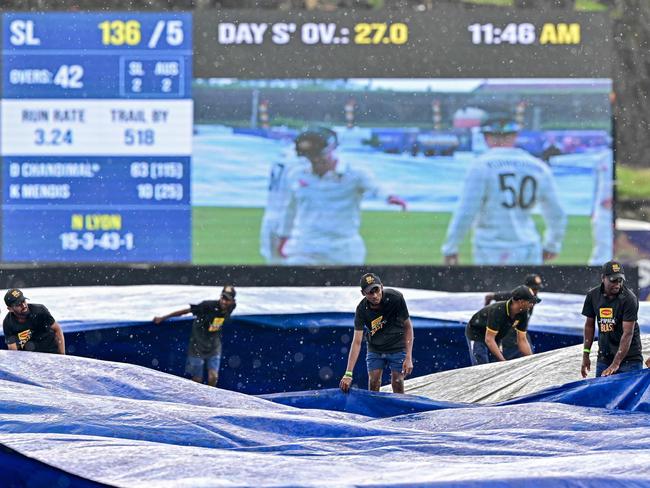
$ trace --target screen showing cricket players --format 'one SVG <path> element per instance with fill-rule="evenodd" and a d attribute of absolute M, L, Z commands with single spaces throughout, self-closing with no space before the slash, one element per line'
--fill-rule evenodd
<path fill-rule="evenodd" d="M 373 79 L 303 79 L 281 80 L 196 79 L 194 83 L 195 119 L 192 185 L 194 263 L 339 265 L 343 264 L 443 264 L 446 248 L 455 243 L 460 264 L 486 264 L 486 260 L 501 262 L 509 249 L 492 248 L 491 229 L 508 237 L 509 247 L 533 245 L 540 256 L 514 256 L 517 264 L 541 262 L 541 251 L 556 251 L 554 263 L 577 264 L 611 257 L 612 144 L 609 96 L 612 84 L 606 79 Z M 515 150 L 505 153 L 504 161 L 479 170 L 475 162 L 490 151 L 483 129 L 492 114 L 504 112 L 512 120 Z M 325 129 L 335 134 L 331 153 L 336 165 L 323 175 L 317 175 L 309 157 L 297 153 L 296 140 L 306 133 Z"/>
<path fill-rule="evenodd" d="M 299 12 L 213 9 L 194 15 L 189 12 L 4 13 L 2 17 L 1 151 L 3 176 L 1 260 L 5 262 L 140 263 L 295 266 L 384 265 L 599 264 L 611 258 L 613 235 L 613 164 L 609 24 L 602 14 L 513 10 L 506 20 L 501 9 L 467 9 L 446 2 L 428 13 L 383 9 L 371 12 Z"/>

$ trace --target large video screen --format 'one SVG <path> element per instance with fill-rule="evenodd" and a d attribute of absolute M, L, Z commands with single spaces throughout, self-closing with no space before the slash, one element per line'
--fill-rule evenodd
<path fill-rule="evenodd" d="M 190 13 L 12 13 L 3 15 L 1 135 L 2 167 L 2 262 L 122 262 L 251 265 L 470 264 L 597 264 L 612 257 L 613 156 L 610 94 L 603 18 L 592 15 L 512 17 L 505 24 L 494 10 L 448 8 L 440 15 L 379 13 L 373 18 L 337 14 L 239 11 L 216 11 L 192 17 Z M 503 127 L 485 133 L 492 122 Z"/>
<path fill-rule="evenodd" d="M 604 251 L 598 251 L 597 225 L 611 223 L 611 212 L 591 221 L 599 199 L 612 201 L 612 185 L 597 186 L 600 176 L 611 182 L 612 150 L 609 99 L 611 82 L 600 79 L 357 79 L 335 80 L 314 79 L 268 80 L 200 79 L 194 81 L 195 120 L 192 183 L 194 261 L 199 263 L 348 264 L 443 264 L 445 248 L 456 243 L 461 264 L 483 264 L 473 250 L 474 245 L 498 256 L 483 259 L 505 261 L 511 248 L 538 242 L 545 249 L 544 234 L 557 241 L 548 242 L 548 249 L 557 251 L 557 263 L 587 263 L 596 252 L 611 252 L 611 231 Z M 524 128 L 516 135 L 516 151 L 505 155 L 517 161 L 492 169 L 494 176 L 477 174 L 476 163 L 489 150 L 479 124 L 491 113 L 500 113 L 508 109 Z M 324 127 L 337 133 L 336 167 L 321 177 L 314 175 L 310 159 L 296 155 L 296 137 Z M 487 232 L 497 229 L 495 237 L 482 243 L 477 223 L 482 213 L 499 220 L 487 223 Z M 460 205 L 464 192 L 475 192 L 478 184 L 493 195 L 471 193 L 471 202 Z M 498 235 L 504 233 L 508 248 L 493 246 Z M 282 237 L 288 238 L 281 255 L 277 250 Z M 525 228 L 529 209 L 534 229 Z M 392 196 L 407 207 L 389 203 Z M 225 241 L 213 238 L 219 234 L 230 236 Z M 492 179 L 500 180 L 500 186 L 490 187 Z M 483 208 L 482 200 L 498 209 Z"/>

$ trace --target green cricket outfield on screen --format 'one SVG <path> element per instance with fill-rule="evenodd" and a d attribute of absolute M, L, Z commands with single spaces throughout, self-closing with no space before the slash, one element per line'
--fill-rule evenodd
<path fill-rule="evenodd" d="M 440 249 L 452 214 L 448 212 L 419 212 L 363 211 L 361 233 L 367 248 L 366 264 L 383 265 L 440 265 L 443 261 Z M 226 265 L 249 264 L 266 264 L 259 252 L 259 237 L 263 208 L 254 208 L 193 207 L 193 264 L 204 265 L 217 263 Z M 552 264 L 571 264 L 587 262 L 592 246 L 590 218 L 586 216 L 569 216 L 566 234 L 562 251 Z M 471 254 L 470 235 L 467 235 L 460 249 L 460 264 L 471 264 Z M 537 228 L 542 232 L 544 227 L 541 218 L 536 217 Z"/>
<path fill-rule="evenodd" d="M 532 213 L 538 228 L 568 219 L 562 249 L 552 264 L 585 265 L 595 259 L 611 260 L 613 156 L 611 130 L 611 79 L 349 79 L 297 79 L 285 80 L 195 79 L 193 85 L 195 112 L 192 160 L 192 263 L 199 265 L 249 265 L 272 264 L 270 245 L 266 249 L 267 262 L 259 251 L 262 215 L 267 212 L 264 236 L 268 243 L 271 225 L 295 225 L 287 243 L 289 261 L 328 265 L 359 263 L 389 265 L 443 265 L 442 248 L 453 213 L 468 211 L 458 206 L 464 191 L 478 181 L 473 163 L 489 148 L 480 127 L 496 113 L 505 115 L 517 129 L 516 150 L 509 157 L 535 157 L 533 173 L 499 171 L 489 187 L 494 194 L 482 212 L 494 221 L 515 222 L 523 213 L 494 217 L 496 210 L 520 208 Z M 337 257 L 327 256 L 328 243 L 341 238 L 341 229 L 358 238 L 355 220 L 339 220 L 340 212 L 324 218 L 330 208 L 350 204 L 338 194 L 335 206 L 319 190 L 297 191 L 312 185 L 299 169 L 309 161 L 296 152 L 295 142 L 307 129 L 333 132 L 337 165 L 369 185 L 363 200 L 360 233 L 366 247 L 365 258 L 353 255 L 359 249 L 355 241 L 347 247 L 328 246 Z M 460 265 L 485 264 L 482 257 L 473 262 L 471 228 L 460 243 Z M 389 194 L 407 203 L 409 212 L 401 212 L 385 203 Z M 289 207 L 291 191 L 304 213 Z M 296 248 L 309 249 L 310 258 L 297 258 Z M 333 232 L 331 222 L 347 222 Z M 552 234 L 560 236 L 564 230 L 554 227 Z M 459 213 L 461 219 L 476 218 Z M 509 259 L 508 264 L 526 264 Z"/>

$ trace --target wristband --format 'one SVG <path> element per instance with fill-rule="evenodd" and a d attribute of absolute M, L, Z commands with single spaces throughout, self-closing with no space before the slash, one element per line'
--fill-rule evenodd
<path fill-rule="evenodd" d="M 353 372 L 351 371 L 346 371 L 344 375 L 344 377 L 347 377 L 352 378 L 353 376 Z"/>
<path fill-rule="evenodd" d="M 584 348 L 583 351 L 583 353 L 587 353 L 589 354 L 591 352 L 589 348 Z"/>

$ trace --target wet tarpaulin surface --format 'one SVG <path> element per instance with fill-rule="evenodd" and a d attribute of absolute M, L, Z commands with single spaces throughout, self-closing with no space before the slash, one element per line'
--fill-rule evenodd
<path fill-rule="evenodd" d="M 14 473 L 16 485 L 31 477 L 41 464 L 92 481 L 118 486 L 401 486 L 648 486 L 650 479 L 650 371 L 644 371 L 571 383 L 502 404 L 483 405 L 439 402 L 428 398 L 353 390 L 348 397 L 334 389 L 271 396 L 273 400 L 212 388 L 146 368 L 77 357 L 0 350 L 0 444 L 13 451 L 0 450 L 0 461 L 7 461 L 7 453 L 19 453 L 31 469 Z"/>
<path fill-rule="evenodd" d="M 571 381 L 581 380 L 581 366 L 584 346 L 579 345 L 545 352 L 531 356 L 505 362 L 488 364 L 419 376 L 405 381 L 405 393 L 422 396 L 429 398 L 453 402 L 492 403 L 504 401 L 520 396 L 526 395 Z M 595 377 L 598 344 L 594 342 L 591 353 L 591 368 L 588 377 Z M 650 334 L 642 334 L 640 339 L 647 358 L 650 351 Z M 391 391 L 391 386 L 383 386 L 381 391 Z"/>
<path fill-rule="evenodd" d="M 238 288 L 237 299 L 238 305 L 231 320 L 223 328 L 223 355 L 219 383 L 222 388 L 253 394 L 319 389 L 336 387 L 345 367 L 353 329 L 354 310 L 362 297 L 358 288 L 353 287 L 281 288 Z M 98 359 L 132 363 L 183 376 L 191 321 L 191 316 L 169 320 L 158 327 L 151 322 L 154 316 L 185 308 L 191 303 L 217 298 L 222 287 L 175 286 L 158 285 L 152 286 L 36 288 L 23 290 L 32 302 L 45 304 L 64 329 L 68 353 Z M 424 290 L 402 289 L 415 327 L 414 378 L 470 365 L 464 334 L 464 324 L 483 304 L 483 293 L 449 293 Z M 530 328 L 536 352 L 542 352 L 581 342 L 584 319 L 580 314 L 584 296 L 542 293 L 543 302 L 536 306 Z M 367 386 L 363 350 L 355 372 L 355 381 L 360 388 Z M 641 308 L 642 326 L 650 325 L 650 304 L 643 303 Z"/>
<path fill-rule="evenodd" d="M 150 323 L 154 315 L 161 315 L 199 301 L 218 299 L 223 283 L 212 286 L 166 285 L 72 287 L 23 288 L 25 294 L 32 302 L 46 304 L 59 321 L 66 324 L 66 331 L 128 323 Z M 353 313 L 362 296 L 358 287 L 237 287 L 237 307 L 233 316 L 280 316 L 284 315 Z M 396 288 L 404 294 L 410 312 L 413 317 L 459 323 L 464 323 L 483 306 L 484 293 L 452 293 L 418 289 Z M 559 333 L 581 334 L 584 318 L 581 313 L 584 295 L 561 294 L 541 292 L 539 296 L 544 300 L 536 306 L 530 330 L 553 330 Z M 650 326 L 650 303 L 641 302 L 640 323 Z"/>

